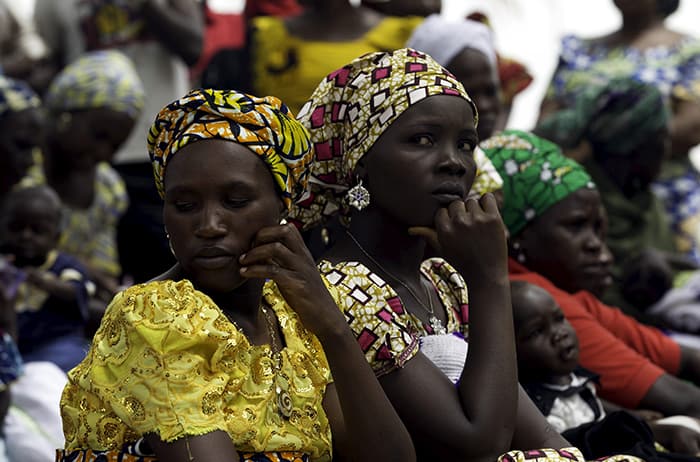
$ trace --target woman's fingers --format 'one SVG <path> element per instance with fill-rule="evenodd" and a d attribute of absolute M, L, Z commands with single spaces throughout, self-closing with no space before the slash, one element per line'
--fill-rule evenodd
<path fill-rule="evenodd" d="M 293 266 L 298 261 L 298 257 L 285 245 L 280 242 L 271 242 L 254 247 L 239 258 L 240 264 L 245 267 L 262 264 L 273 264 L 289 268 Z"/>
<path fill-rule="evenodd" d="M 284 225 L 273 226 L 262 228 L 257 234 L 252 247 L 256 247 L 268 243 L 279 242 L 283 244 L 294 253 L 308 253 L 306 247 L 300 234 L 294 225 L 290 224 L 282 224 Z"/>
<path fill-rule="evenodd" d="M 412 236 L 416 236 L 423 237 L 432 248 L 439 252 L 440 252 L 441 248 L 438 236 L 437 231 L 431 228 L 427 227 L 412 227 L 408 229 L 408 234 Z"/>

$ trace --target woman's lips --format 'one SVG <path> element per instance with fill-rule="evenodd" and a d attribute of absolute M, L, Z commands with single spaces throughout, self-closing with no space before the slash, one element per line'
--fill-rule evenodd
<path fill-rule="evenodd" d="M 233 255 L 217 255 L 215 256 L 198 256 L 194 258 L 194 261 L 198 267 L 205 269 L 219 269 L 229 265 L 232 261 L 236 261 Z"/>

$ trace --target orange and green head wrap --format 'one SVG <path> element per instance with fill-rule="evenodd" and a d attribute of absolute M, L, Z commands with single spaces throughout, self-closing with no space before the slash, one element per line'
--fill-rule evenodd
<path fill-rule="evenodd" d="M 197 89 L 190 92 L 182 98 L 170 104 L 161 110 L 148 134 L 148 148 L 153 167 L 156 186 L 160 196 L 164 197 L 164 177 L 167 164 L 180 149 L 193 142 L 209 139 L 223 139 L 238 143 L 248 148 L 262 159 L 271 171 L 277 188 L 283 201 L 288 208 L 305 193 L 309 171 L 309 166 L 313 158 L 308 132 L 280 100 L 274 97 L 259 98 L 232 90 Z"/>

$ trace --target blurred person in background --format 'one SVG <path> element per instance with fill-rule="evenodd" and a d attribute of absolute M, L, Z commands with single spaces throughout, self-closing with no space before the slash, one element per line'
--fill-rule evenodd
<path fill-rule="evenodd" d="M 174 262 L 167 245 L 160 209 L 160 201 L 151 181 L 151 169 L 147 156 L 145 136 L 154 117 L 161 107 L 187 91 L 190 86 L 187 66 L 197 63 L 202 47 L 204 26 L 201 6 L 197 0 L 36 0 L 35 17 L 38 31 L 50 49 L 50 58 L 56 73 L 87 51 L 110 49 L 122 51 L 132 60 L 145 89 L 145 107 L 130 136 L 114 157 L 115 168 L 123 178 L 132 201 L 119 226 L 119 243 L 121 263 L 124 273 L 140 283 L 166 270 Z"/>
<path fill-rule="evenodd" d="M 670 129 L 671 145 L 671 156 L 663 162 L 660 175 L 654 184 L 654 191 L 662 200 L 669 214 L 677 249 L 700 263 L 700 176 L 688 157 L 689 150 L 700 142 L 700 40 L 677 32 L 667 27 L 664 20 L 679 7 L 679 0 L 613 0 L 622 17 L 622 24 L 620 28 L 604 36 L 588 39 L 570 35 L 563 38 L 559 62 L 541 108 L 540 120 L 555 110 L 573 107 L 581 94 L 592 85 L 606 83 L 615 77 L 628 77 L 655 85 L 664 96 L 665 103 L 671 111 Z M 577 159 L 582 160 L 591 154 L 590 146 L 584 142 L 577 150 Z"/>

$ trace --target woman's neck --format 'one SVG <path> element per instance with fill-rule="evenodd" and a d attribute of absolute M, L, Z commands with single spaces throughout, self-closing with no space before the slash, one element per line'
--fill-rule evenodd
<path fill-rule="evenodd" d="M 623 22 L 621 27 L 617 33 L 618 39 L 624 43 L 631 44 L 636 39 L 652 29 L 663 27 L 664 19 L 655 14 L 653 15 L 623 16 Z"/>
<path fill-rule="evenodd" d="M 286 21 L 287 28 L 291 35 L 305 40 L 329 42 L 341 42 L 359 39 L 378 24 L 383 16 L 375 11 L 365 7 L 353 7 L 348 0 L 320 0 L 307 7 L 301 15 L 291 18 Z"/>
<path fill-rule="evenodd" d="M 222 310 L 229 320 L 235 323 L 243 332 L 252 344 L 256 344 L 267 343 L 268 339 L 267 332 L 267 327 L 261 314 L 260 306 L 262 299 L 262 291 L 265 281 L 261 279 L 247 280 L 242 285 L 231 291 L 223 293 L 220 293 L 199 289 L 210 297 L 218 307 Z M 195 287 L 197 286 L 193 280 Z"/>
<path fill-rule="evenodd" d="M 361 261 L 369 261 L 380 267 L 379 269 L 390 273 L 384 276 L 395 276 L 405 282 L 416 281 L 420 279 L 420 265 L 424 258 L 425 250 L 425 241 L 421 238 L 408 235 L 406 225 L 384 214 L 369 209 L 353 216 L 349 232 L 353 239 L 345 243 L 348 252 Z"/>

